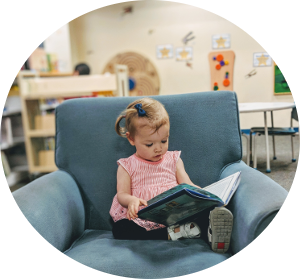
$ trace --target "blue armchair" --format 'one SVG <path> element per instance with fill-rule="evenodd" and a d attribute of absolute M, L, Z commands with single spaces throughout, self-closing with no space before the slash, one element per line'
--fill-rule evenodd
<path fill-rule="evenodd" d="M 137 278 L 164 278 L 185 275 L 205 269 L 222 262 L 240 251 L 255 239 L 271 222 L 281 207 L 287 195 L 287 191 L 265 175 L 249 167 L 242 160 L 242 149 L 237 98 L 235 92 L 219 91 L 209 92 L 157 96 L 153 97 L 163 103 L 169 113 L 171 125 L 169 150 L 181 150 L 186 170 L 193 182 L 200 186 L 206 186 L 237 171 L 242 171 L 241 184 L 228 206 L 234 216 L 234 223 L 230 251 L 225 254 L 214 253 L 206 242 L 201 239 L 188 239 L 180 241 L 143 241 L 115 240 L 111 234 L 112 222 L 109 211 L 113 197 L 116 193 L 116 181 L 117 159 L 132 155 L 135 149 L 125 140 L 119 137 L 114 130 L 115 121 L 120 112 L 137 97 L 75 99 L 66 101 L 56 109 L 56 142 L 55 159 L 58 171 L 45 175 L 12 193 L 22 212 L 36 230 L 50 243 L 67 256 L 91 268 L 116 275 Z"/>

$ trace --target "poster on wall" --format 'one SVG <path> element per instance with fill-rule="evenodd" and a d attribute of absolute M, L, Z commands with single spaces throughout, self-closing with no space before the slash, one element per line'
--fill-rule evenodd
<path fill-rule="evenodd" d="M 291 91 L 286 80 L 279 67 L 274 63 L 274 95 L 291 95 Z"/>
<path fill-rule="evenodd" d="M 193 52 L 192 47 L 179 47 L 177 48 L 176 49 L 176 60 L 179 61 L 185 61 L 192 60 L 193 56 Z"/>
<path fill-rule="evenodd" d="M 260 52 L 258 53 L 254 53 L 253 56 L 253 67 L 265 67 L 272 66 L 272 60 L 271 56 L 264 52 Z"/>
<path fill-rule="evenodd" d="M 230 48 L 231 43 L 230 34 L 222 34 L 220 35 L 213 35 L 212 38 L 212 48 L 215 49 L 225 49 Z"/>
<path fill-rule="evenodd" d="M 156 49 L 156 55 L 158 59 L 164 59 L 173 58 L 173 46 L 170 44 L 166 44 L 168 45 L 158 45 Z"/>
<path fill-rule="evenodd" d="M 233 79 L 234 73 L 235 53 L 231 50 L 222 50 L 210 52 L 208 56 L 210 68 L 211 84 L 211 90 L 218 91 L 218 90 L 233 91 Z"/>

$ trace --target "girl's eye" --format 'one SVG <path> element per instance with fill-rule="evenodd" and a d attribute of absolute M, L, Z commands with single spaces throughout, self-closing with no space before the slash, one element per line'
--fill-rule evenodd
<path fill-rule="evenodd" d="M 154 144 L 152 143 L 150 144 L 146 144 L 147 147 L 150 147 Z"/>
<path fill-rule="evenodd" d="M 162 143 L 166 143 L 167 141 L 168 140 L 164 140 L 163 142 L 162 140 Z"/>

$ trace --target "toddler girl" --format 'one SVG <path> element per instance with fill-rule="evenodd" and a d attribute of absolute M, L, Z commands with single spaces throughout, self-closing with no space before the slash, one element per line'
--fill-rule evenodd
<path fill-rule="evenodd" d="M 179 184 L 184 183 L 199 187 L 193 184 L 185 170 L 183 162 L 180 157 L 180 151 L 168 151 L 169 131 L 170 127 L 169 116 L 163 105 L 159 102 L 150 98 L 144 98 L 135 101 L 128 105 L 127 109 L 118 117 L 115 126 L 116 132 L 121 136 L 128 139 L 129 143 L 136 148 L 136 153 L 129 157 L 118 160 L 117 181 L 117 193 L 114 198 L 111 206 L 110 213 L 114 221 L 113 230 L 114 237 L 118 239 L 169 239 L 176 240 L 182 238 L 199 238 L 202 233 L 197 223 L 192 222 L 179 226 L 174 225 L 166 228 L 164 225 L 145 220 L 139 219 L 137 214 L 140 209 L 147 205 L 148 200 L 169 189 Z M 120 127 L 120 121 L 125 118 L 125 127 Z"/>

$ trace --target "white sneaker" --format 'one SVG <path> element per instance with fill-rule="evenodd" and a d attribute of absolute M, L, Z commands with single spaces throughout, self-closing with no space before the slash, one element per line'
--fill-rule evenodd
<path fill-rule="evenodd" d="M 180 226 L 176 225 L 171 226 L 167 228 L 168 232 L 170 236 L 171 240 L 177 240 L 183 238 L 191 238 L 189 239 L 196 238 L 200 238 L 201 232 L 201 231 L 199 227 L 196 223 L 192 222 L 191 222 Z M 180 231 L 175 233 L 175 228 L 178 228 L 176 227 L 180 227 Z"/>

